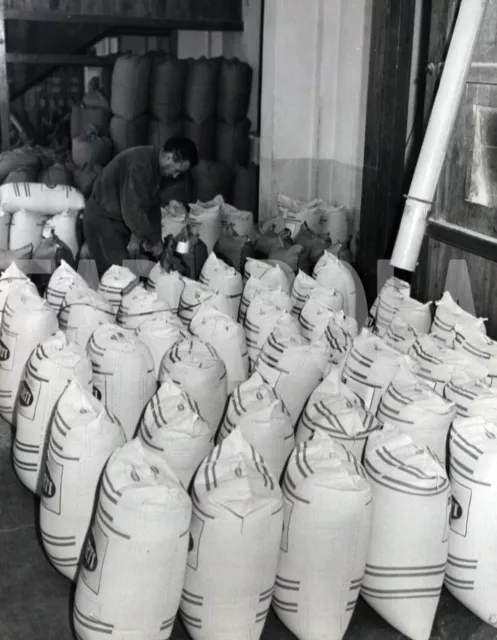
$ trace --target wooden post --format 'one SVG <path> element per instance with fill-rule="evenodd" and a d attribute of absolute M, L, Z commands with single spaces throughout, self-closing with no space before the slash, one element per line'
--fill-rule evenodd
<path fill-rule="evenodd" d="M 433 63 L 433 67 L 436 71 L 428 74 L 425 87 L 423 118 L 422 123 L 422 130 L 418 145 L 420 150 L 422 141 L 429 119 L 440 80 L 440 63 L 444 62 L 448 44 L 452 35 L 459 4 L 459 0 L 432 0 L 429 9 L 429 16 L 426 22 L 428 32 L 428 52 L 426 58 L 427 62 Z M 429 276 L 430 264 L 429 237 L 432 233 L 428 232 L 423 242 L 416 272 L 412 278 L 411 295 L 422 301 L 427 301 L 427 288 L 426 284 Z M 407 191 L 407 181 L 405 187 Z"/>
<path fill-rule="evenodd" d="M 2 146 L 2 151 L 6 151 L 10 149 L 10 96 L 7 71 L 6 42 L 4 7 L 4 0 L 0 0 L 0 126 Z"/>
<path fill-rule="evenodd" d="M 413 28 L 415 12 L 415 0 L 374 0 L 373 9 L 370 64 L 366 122 L 364 168 L 358 253 L 356 267 L 365 288 L 369 305 L 377 295 L 377 262 L 390 257 L 403 203 L 403 182 L 413 38 Z"/>

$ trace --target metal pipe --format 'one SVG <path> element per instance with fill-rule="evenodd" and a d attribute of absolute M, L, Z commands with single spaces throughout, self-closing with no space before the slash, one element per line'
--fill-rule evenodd
<path fill-rule="evenodd" d="M 391 266 L 411 272 L 415 270 L 425 233 L 428 215 L 430 211 L 454 126 L 480 30 L 489 0 L 462 0 L 435 101 L 409 192 L 391 260 Z"/>

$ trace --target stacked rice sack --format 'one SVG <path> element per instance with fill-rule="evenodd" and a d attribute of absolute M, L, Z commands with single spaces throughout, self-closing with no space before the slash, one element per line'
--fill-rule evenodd
<path fill-rule="evenodd" d="M 170 636 L 178 614 L 194 640 L 260 638 L 270 607 L 296 637 L 344 637 L 360 594 L 390 624 L 412 640 L 428 640 L 444 582 L 457 598 L 482 617 L 489 619 L 491 578 L 484 573 L 481 548 L 491 554 L 493 525 L 478 534 L 478 522 L 493 495 L 491 436 L 497 408 L 494 359 L 496 345 L 485 335 L 483 322 L 465 313 L 447 294 L 438 304 L 433 324 L 429 306 L 414 302 L 404 282 L 387 281 L 371 311 L 374 326 L 360 330 L 353 315 L 355 289 L 346 269 L 327 251 L 318 262 L 312 276 L 301 271 L 295 276 L 280 264 L 249 258 L 240 272 L 212 251 L 197 281 L 155 267 L 143 285 L 128 268 L 112 266 L 94 291 L 65 263 L 53 274 L 43 301 L 20 270 L 12 265 L 0 278 L 0 383 L 7 390 L 0 411 L 18 419 L 13 461 L 21 481 L 41 495 L 40 518 L 43 547 L 55 568 L 77 583 L 72 617 L 79 637 L 93 640 L 95 631 L 161 639 Z M 413 515 L 423 526 L 412 528 Z M 460 589 L 469 579 L 472 589 Z"/>
<path fill-rule="evenodd" d="M 80 243 L 77 231 L 77 214 L 85 207 L 85 199 L 81 192 L 71 186 L 59 185 L 49 185 L 33 182 L 14 182 L 0 185 L 0 249 L 15 252 L 25 250 L 27 259 L 33 257 L 44 257 L 42 249 L 44 241 L 50 239 L 53 234 L 67 247 L 73 260 L 78 258 Z"/>
<path fill-rule="evenodd" d="M 231 167 L 241 166 L 247 167 L 250 157 L 250 144 L 249 133 L 251 125 L 248 115 L 250 103 L 253 71 L 250 65 L 236 58 L 232 59 L 223 58 L 220 62 L 219 69 L 218 92 L 216 113 L 217 119 L 215 148 L 217 161 L 222 162 Z"/>
<path fill-rule="evenodd" d="M 266 596 L 273 589 L 283 517 L 281 490 L 262 458 L 237 429 L 213 452 L 215 437 L 225 409 L 228 393 L 248 378 L 247 353 L 243 328 L 235 322 L 241 294 L 241 277 L 213 255 L 202 272 L 202 284 L 183 280 L 175 302 L 160 281 L 171 274 L 155 275 L 143 288 L 126 268 L 112 267 L 102 278 L 97 295 L 110 317 L 102 318 L 89 338 L 88 352 L 93 369 L 93 390 L 97 400 L 107 407 L 109 418 L 121 424 L 126 444 L 116 450 L 105 465 L 101 486 L 95 497 L 97 506 L 82 553 L 73 611 L 74 623 L 80 637 L 90 638 L 93 630 L 125 630 L 137 637 L 170 637 L 178 609 L 192 636 L 201 627 L 213 638 L 229 619 L 235 637 L 262 632 L 269 604 L 258 606 L 261 593 Z M 231 598 L 233 582 L 247 585 L 239 611 L 228 612 L 223 602 Z M 143 598 L 129 600 L 124 614 L 122 604 L 131 582 L 144 575 Z M 217 581 L 214 589 L 212 561 L 219 569 L 221 554 L 231 582 Z M 246 557 L 246 566 L 231 574 L 228 570 L 238 557 Z M 204 602 L 205 620 L 198 621 L 197 602 Z M 215 556 L 214 548 L 220 539 L 231 541 L 219 547 L 220 557 Z M 292 430 L 289 418 L 279 403 L 291 436 Z M 210 515 L 205 529 L 198 529 L 206 513 Z M 243 536 L 234 534 L 243 518 Z M 260 546 L 261 532 L 266 531 L 267 544 Z M 154 512 L 149 511 L 150 496 L 154 495 Z M 118 561 L 124 553 L 127 558 L 126 566 Z M 207 285 L 225 288 L 221 294 Z M 250 624 L 248 614 L 253 611 L 257 614 Z M 239 493 L 241 499 L 239 508 L 234 501 Z M 75 326 L 77 336 L 86 333 Z M 147 588 L 157 594 L 151 598 Z M 202 292 L 197 302 L 196 291 Z"/>
<path fill-rule="evenodd" d="M 128 442 L 112 456 L 106 468 L 76 590 L 73 620 L 82 638 L 89 619 L 102 629 L 134 629 L 136 636 L 162 632 L 168 637 L 178 611 L 192 638 L 260 637 L 270 607 L 297 637 L 344 636 L 360 593 L 388 623 L 413 640 L 428 640 L 444 581 L 457 597 L 480 615 L 487 614 L 487 602 L 460 591 L 462 566 L 480 555 L 452 540 L 461 524 L 450 497 L 469 462 L 459 462 L 451 430 L 456 414 L 468 416 L 467 436 L 480 451 L 480 434 L 491 430 L 491 412 L 497 405 L 492 376 L 494 347 L 477 320 L 468 317 L 445 295 L 432 324 L 430 306 L 417 303 L 399 281 L 388 281 L 371 311 L 375 326 L 360 331 L 353 316 L 354 290 L 333 255 L 325 254 L 311 276 L 300 271 L 293 280 L 281 265 L 249 258 L 242 275 L 213 252 L 205 264 L 199 282 L 157 270 L 144 289 L 124 270 L 114 268 L 113 287 L 104 275 L 100 288 L 113 309 L 117 332 L 130 332 L 153 350 L 150 371 L 160 386 L 146 403 L 134 438 L 130 424 L 122 427 Z M 152 608 L 144 598 L 120 608 L 130 574 L 117 560 L 124 552 L 131 558 L 135 576 L 146 570 L 154 590 L 160 587 L 164 571 L 169 571 L 168 598 Z M 124 504 L 123 477 L 138 491 L 142 482 L 163 487 L 162 509 L 169 513 L 167 530 L 158 531 L 139 500 Z M 98 361 L 108 344 L 98 336 L 114 335 L 108 322 L 95 330 L 89 344 L 96 387 L 114 419 L 126 421 L 131 411 L 115 416 L 120 402 L 102 392 L 104 372 Z M 452 442 L 448 464 L 458 469 L 448 477 L 444 466 L 449 434 Z M 177 551 L 151 562 L 166 543 Z M 411 527 L 413 512 L 424 526 Z M 486 407 L 488 418 L 477 417 L 478 408 Z M 142 550 L 145 539 L 153 557 L 145 556 Z M 487 589 L 483 572 L 478 584 Z"/>
<path fill-rule="evenodd" d="M 246 258 L 253 255 L 253 248 L 251 240 L 253 225 L 253 212 L 240 210 L 226 202 L 221 194 L 217 194 L 213 199 L 206 201 L 198 200 L 189 204 L 187 209 L 184 204 L 174 201 L 162 208 L 162 237 L 170 235 L 177 238 L 188 226 L 205 245 L 208 255 L 214 250 L 217 256 L 238 272 L 243 273 L 243 268 Z"/>
<path fill-rule="evenodd" d="M 495 417 L 476 416 L 456 419 L 451 430 L 449 448 L 450 453 L 449 472 L 452 497 L 452 508 L 450 526 L 448 562 L 445 575 L 445 586 L 455 598 L 481 619 L 495 627 L 497 626 L 494 610 L 495 586 L 494 574 L 492 570 L 495 550 L 496 530 L 495 523 L 489 517 L 497 488 L 496 471 L 496 445 L 497 429 Z"/>
<path fill-rule="evenodd" d="M 277 197 L 278 210 L 285 220 L 285 224 L 291 231 L 293 236 L 297 236 L 302 226 L 306 225 L 313 232 L 322 238 L 329 238 L 333 247 L 338 251 L 342 247 L 348 249 L 352 233 L 351 214 L 344 207 L 331 204 L 321 199 L 316 199 L 306 202 L 294 199 L 280 192 Z"/>
<path fill-rule="evenodd" d="M 258 250 L 267 255 L 260 257 L 277 258 L 277 254 L 283 259 L 290 254 L 298 253 L 298 247 L 307 254 L 307 266 L 311 271 L 325 250 L 346 262 L 352 262 L 351 246 L 353 221 L 353 215 L 343 207 L 330 204 L 321 199 L 316 199 L 306 202 L 294 199 L 280 192 L 277 197 L 278 215 L 266 221 L 259 226 L 257 234 L 259 237 L 256 243 Z M 299 268 L 305 270 L 305 262 L 301 258 Z"/>
<path fill-rule="evenodd" d="M 170 137 L 182 135 L 183 129 L 182 111 L 187 69 L 186 61 L 178 59 L 171 55 L 165 55 L 155 58 L 152 62 L 148 100 L 148 110 L 150 117 L 148 132 L 148 143 L 157 147 L 162 146 Z"/>
<path fill-rule="evenodd" d="M 56 150 L 46 147 L 26 145 L 10 151 L 6 151 L 0 154 L 0 184 L 27 183 L 39 183 L 49 186 L 61 185 L 73 186 L 73 173 L 72 166 L 69 161 L 70 153 L 63 150 Z"/>
<path fill-rule="evenodd" d="M 493 361 L 496 344 L 486 336 L 484 322 L 461 309 L 447 291 L 437 304 L 433 323 L 429 306 L 411 299 L 409 285 L 392 277 L 382 289 L 370 312 L 369 325 L 353 342 L 340 368 L 329 375 L 329 396 L 314 392 L 299 423 L 297 442 L 323 432 L 347 445 L 352 429 L 351 414 L 356 416 L 356 429 L 360 428 L 359 416 L 365 411 L 377 417 L 365 448 L 357 444 L 356 454 L 363 455 L 367 476 L 373 495 L 373 512 L 369 548 L 361 593 L 370 605 L 400 632 L 411 638 L 428 639 L 443 584 L 464 604 L 483 619 L 493 624 L 487 598 L 491 588 L 483 571 L 479 572 L 481 551 L 497 533 L 493 525 L 477 542 L 475 536 L 481 528 L 475 520 L 484 512 L 483 501 L 490 499 L 494 479 L 475 475 L 484 472 L 479 462 L 493 453 L 483 442 L 491 443 L 497 396 L 493 384 Z M 426 517 L 427 526 L 414 529 L 408 524 L 417 508 L 417 521 Z M 474 508 L 470 497 L 477 488 L 480 493 Z"/>
<path fill-rule="evenodd" d="M 299 638 L 343 638 L 352 617 L 364 578 L 372 521 L 372 493 L 364 469 L 355 457 L 334 440 L 323 434 L 318 434 L 311 441 L 302 443 L 295 448 L 288 463 L 282 484 L 284 504 L 284 521 L 272 604 L 277 617 Z"/>
<path fill-rule="evenodd" d="M 8 190 L 15 189 L 14 185 L 43 185 L 47 190 L 57 188 L 63 191 L 65 187 L 76 190 L 86 198 L 90 196 L 93 185 L 100 172 L 112 157 L 112 143 L 107 136 L 108 129 L 109 107 L 107 101 L 100 91 L 90 90 L 84 97 L 81 105 L 73 105 L 71 117 L 71 128 L 72 148 L 68 150 L 55 150 L 48 147 L 37 147 L 26 146 L 0 154 L 0 185 L 11 185 Z M 22 240 L 23 234 L 34 233 L 34 222 L 29 216 L 18 214 L 15 219 L 16 225 L 13 231 L 13 246 Z M 7 250 L 9 241 L 9 228 L 13 214 L 4 213 L 0 218 L 0 250 Z M 54 214 L 66 212 L 66 215 L 53 221 L 60 230 L 70 233 L 71 223 L 66 219 L 73 211 L 64 207 L 55 209 Z M 38 188 L 34 187 L 31 192 L 34 198 L 38 197 Z M 27 211 L 39 213 L 38 209 L 29 207 Z M 14 213 L 23 210 L 19 208 Z"/>
<path fill-rule="evenodd" d="M 402 634 L 414 640 L 429 640 L 439 600 L 448 559 L 451 503 L 449 482 L 444 468 L 428 449 L 415 444 L 411 437 L 390 426 L 370 436 L 365 453 L 365 467 L 372 494 L 372 516 L 370 540 L 361 592 L 362 597 L 388 622 Z M 413 520 L 418 524 L 413 528 Z"/>
<path fill-rule="evenodd" d="M 208 633 L 215 637 L 227 614 L 221 600 L 231 594 L 231 587 L 217 595 L 210 585 L 213 573 L 209 567 L 214 541 L 224 534 L 232 540 L 231 548 L 222 547 L 226 567 L 233 565 L 234 558 L 244 555 L 253 576 L 249 583 L 242 567 L 231 579 L 239 582 L 244 575 L 246 594 L 242 609 L 229 617 L 234 626 L 233 637 L 262 631 L 269 603 L 247 628 L 247 613 L 256 607 L 261 592 L 273 587 L 282 523 L 282 491 L 259 455 L 237 430 L 223 445 L 224 453 L 209 460 L 230 391 L 248 378 L 248 362 L 244 331 L 236 322 L 242 286 L 241 276 L 211 254 L 198 283 L 181 278 L 176 300 L 161 282 L 174 274 L 154 274 L 144 288 L 125 267 L 112 267 L 102 278 L 98 290 L 84 299 L 100 302 L 92 314 L 86 307 L 80 318 L 83 326 L 89 316 L 95 327 L 90 336 L 87 349 L 93 370 L 93 390 L 96 401 L 106 407 L 110 420 L 119 423 L 126 444 L 117 449 L 105 465 L 102 484 L 95 497 L 97 506 L 79 562 L 80 569 L 73 612 L 75 627 L 82 638 L 90 638 L 94 628 L 132 631 L 136 637 L 169 637 L 179 608 L 185 624 L 198 628 L 197 616 L 189 611 L 192 599 L 205 598 L 205 612 L 210 608 Z M 192 492 L 200 505 L 197 512 L 188 493 L 193 478 L 210 477 L 211 471 L 196 473 L 199 465 L 210 465 L 217 482 L 223 483 L 211 520 L 213 527 L 204 531 L 202 547 L 195 523 L 211 511 L 209 492 L 216 487 L 209 481 L 203 489 L 196 484 Z M 85 326 L 78 327 L 77 311 L 69 291 L 60 307 L 75 334 L 87 340 Z M 130 601 L 124 616 L 121 605 L 130 581 L 139 576 L 145 576 L 143 599 Z M 239 511 L 230 497 L 240 491 L 253 495 L 248 511 L 241 502 Z M 265 548 L 260 549 L 260 533 L 270 526 L 272 533 Z M 240 517 L 245 521 L 244 536 L 232 539 Z M 148 492 L 154 496 L 155 510 L 150 513 Z M 157 594 L 156 601 L 147 593 L 148 584 Z M 265 572 L 261 577 L 253 568 L 254 563 Z M 119 560 L 123 553 L 128 559 L 125 567 Z M 225 461 L 226 475 L 217 469 Z M 232 528 L 227 527 L 226 517 L 232 517 Z M 195 292 L 203 292 L 198 302 Z"/>
<path fill-rule="evenodd" d="M 108 129 L 116 153 L 130 147 L 146 144 L 160 147 L 170 138 L 183 135 L 195 142 L 201 163 L 193 170 L 191 184 L 181 181 L 171 189 L 182 196 L 176 198 L 185 202 L 192 198 L 207 201 L 220 192 L 225 196 L 232 193 L 237 206 L 256 201 L 258 188 L 257 183 L 251 176 L 254 172 L 258 175 L 258 168 L 250 165 L 250 122 L 247 118 L 251 96 L 252 70 L 248 64 L 237 59 L 214 58 L 179 59 L 174 55 L 160 51 L 140 56 L 131 54 L 119 55 L 112 71 L 110 110 L 110 124 L 108 110 L 91 110 L 101 116 L 93 121 L 104 133 Z M 88 121 L 88 109 L 75 111 L 75 115 Z M 164 203 L 174 198 L 166 197 Z"/>
<path fill-rule="evenodd" d="M 26 147 L 4 152 L 0 155 L 0 184 L 8 183 L 30 181 L 35 182 L 41 169 L 41 158 L 37 150 L 29 147 Z"/>
<path fill-rule="evenodd" d="M 415 335 L 428 333 L 431 326 L 431 303 L 422 304 L 410 296 L 410 284 L 395 277 L 390 277 L 382 288 L 370 311 L 369 318 L 369 325 L 374 334 L 386 339 L 387 343 L 394 346 L 406 332 L 409 336 L 409 329 Z"/>
<path fill-rule="evenodd" d="M 294 428 L 308 398 L 327 373 L 332 349 L 325 335 L 331 323 L 339 345 L 358 329 L 342 312 L 342 297 L 332 290 L 316 286 L 316 308 L 309 305 L 306 322 L 317 324 L 305 337 L 299 321 L 291 315 L 291 286 L 284 268 L 253 260 L 248 270 L 253 274 L 244 286 L 242 273 L 211 252 L 197 282 L 156 268 L 143 286 L 128 268 L 113 266 L 102 278 L 95 292 L 64 262 L 53 275 L 46 292 L 46 305 L 59 322 L 62 341 L 84 351 L 90 379 L 71 382 L 56 403 L 53 421 L 46 429 L 47 453 L 41 480 L 42 542 L 53 565 L 70 578 L 77 577 L 73 619 L 79 637 L 90 638 L 93 630 L 131 629 L 137 638 L 149 633 L 169 637 L 178 610 L 192 636 L 217 637 L 229 622 L 233 637 L 260 637 L 271 602 L 279 559 L 285 508 L 279 482 L 295 445 Z M 252 307 L 263 309 L 273 304 L 286 330 L 280 334 L 273 323 L 264 329 L 271 341 L 256 337 L 256 346 L 248 348 L 246 325 L 236 322 L 242 313 L 252 318 Z M 169 575 L 167 605 L 146 598 L 127 603 L 125 615 L 121 606 L 129 579 L 146 574 L 148 584 L 163 592 L 163 575 Z M 237 609 L 227 612 L 234 584 L 246 584 Z M 155 516 L 148 512 L 146 486 L 160 498 Z M 352 609 L 345 593 L 335 616 L 339 627 L 342 606 L 350 619 Z M 214 580 L 212 562 L 221 563 L 227 580 Z M 353 491 L 359 463 L 347 458 Z M 366 510 L 364 481 L 360 480 L 360 498 L 354 509 Z M 71 492 L 78 494 L 82 509 L 76 512 L 70 500 Z M 238 223 L 236 210 L 224 208 L 231 225 Z M 319 313 L 321 300 L 330 323 L 323 325 Z M 364 548 L 368 516 L 358 539 Z M 56 546 L 67 542 L 68 553 L 56 554 Z M 238 557 L 246 557 L 246 564 L 231 571 Z M 134 570 L 117 561 L 125 553 Z M 286 360 L 275 360 L 283 342 Z M 297 562 L 295 548 L 284 561 Z M 197 608 L 202 601 L 206 617 L 199 618 Z M 244 536 L 235 535 L 241 517 Z M 356 571 L 360 573 L 364 554 L 361 550 Z M 165 544 L 171 552 L 158 560 Z M 157 526 L 166 517 L 168 528 Z M 336 477 L 337 489 L 341 482 L 341 470 Z M 267 544 L 259 545 L 262 531 Z M 242 214 L 238 224 L 247 224 Z"/>

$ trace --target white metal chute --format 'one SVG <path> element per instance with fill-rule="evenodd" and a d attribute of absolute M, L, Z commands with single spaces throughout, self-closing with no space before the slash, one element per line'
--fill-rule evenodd
<path fill-rule="evenodd" d="M 416 267 L 430 211 L 466 82 L 467 76 L 489 0 L 462 0 L 437 94 L 409 192 L 391 260 L 391 266 L 413 272 Z"/>

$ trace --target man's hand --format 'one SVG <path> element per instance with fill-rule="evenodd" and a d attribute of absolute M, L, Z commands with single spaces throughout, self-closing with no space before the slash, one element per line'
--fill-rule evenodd
<path fill-rule="evenodd" d="M 148 240 L 143 243 L 143 248 L 145 252 L 150 253 L 154 258 L 159 259 L 163 253 L 164 247 L 163 243 L 160 241 L 156 243 L 149 242 Z"/>

